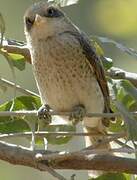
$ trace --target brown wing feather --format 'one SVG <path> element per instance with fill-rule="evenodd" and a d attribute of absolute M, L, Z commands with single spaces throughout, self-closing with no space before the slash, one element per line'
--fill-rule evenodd
<path fill-rule="evenodd" d="M 83 33 L 79 31 L 71 32 L 73 31 L 66 31 L 62 33 L 68 33 L 75 37 L 79 42 L 87 59 L 91 65 L 94 71 L 95 76 L 102 91 L 104 98 L 104 112 L 111 112 L 110 107 L 110 103 L 109 92 L 104 70 L 102 63 L 98 56 L 96 54 L 93 47 L 92 47 L 90 42 L 86 35 Z M 104 125 L 108 126 L 109 122 L 107 119 L 104 119 L 103 121 Z"/>
<path fill-rule="evenodd" d="M 80 32 L 81 31 L 70 32 L 72 31 L 66 31 L 63 33 L 68 33 L 75 37 L 79 42 L 83 50 L 83 52 L 87 58 L 87 59 L 93 68 L 96 78 L 102 91 L 104 98 L 105 105 L 104 112 L 110 112 L 110 105 L 109 92 L 107 82 L 105 76 L 105 74 L 103 66 L 99 58 L 96 54 L 92 46 L 91 45 L 89 40 L 85 34 Z"/>
<path fill-rule="evenodd" d="M 87 37 L 83 34 L 81 34 L 79 41 L 81 45 L 82 49 L 83 47 L 83 52 L 92 66 L 98 82 L 102 91 L 104 97 L 105 105 L 104 112 L 110 112 L 110 105 L 109 92 L 107 82 L 105 76 L 105 74 L 103 66 L 101 61 L 97 55 L 96 54 Z"/>

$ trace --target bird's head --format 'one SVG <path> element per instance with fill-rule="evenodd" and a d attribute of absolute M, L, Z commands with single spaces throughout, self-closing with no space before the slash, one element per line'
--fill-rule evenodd
<path fill-rule="evenodd" d="M 25 34 L 31 38 L 31 39 L 35 38 L 40 39 L 46 39 L 46 38 L 62 32 L 68 29 L 69 20 L 68 19 L 62 11 L 56 6 L 50 3 L 40 2 L 38 3 L 36 3 L 29 8 L 26 12 L 24 16 L 25 32 Z"/>

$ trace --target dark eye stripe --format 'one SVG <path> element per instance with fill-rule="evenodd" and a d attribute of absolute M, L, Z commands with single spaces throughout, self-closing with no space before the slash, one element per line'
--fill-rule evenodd
<path fill-rule="evenodd" d="M 52 18 L 53 17 L 58 17 L 63 16 L 63 13 L 57 9 L 52 7 L 48 8 L 46 13 L 45 16 L 46 17 Z"/>
<path fill-rule="evenodd" d="M 25 22 L 27 30 L 30 30 L 34 23 L 34 21 L 35 19 L 31 17 L 26 17 L 25 20 Z"/>

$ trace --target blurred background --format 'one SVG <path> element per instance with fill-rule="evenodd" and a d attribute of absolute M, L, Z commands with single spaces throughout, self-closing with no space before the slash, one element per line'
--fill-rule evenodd
<path fill-rule="evenodd" d="M 128 47 L 133 48 L 137 50 L 137 9 L 136 11 L 137 4 L 137 0 L 80 0 L 78 4 L 64 8 L 64 10 L 72 20 L 78 27 L 84 31 L 89 35 L 105 36 L 115 40 L 123 44 Z M 33 3 L 38 1 L 34 0 L 0 0 L 0 11 L 3 15 L 6 23 L 6 38 L 19 40 L 21 41 L 25 41 L 23 26 L 23 17 L 25 10 Z M 7 163 L 0 161 L 0 179 L 7 180 L 35 180 L 39 179 L 44 180 L 52 180 L 53 178 L 45 172 L 39 172 L 36 170 L 30 168 L 10 165 Z M 117 49 L 112 45 L 102 45 L 106 56 L 112 58 L 115 66 L 119 67 L 132 72 L 137 72 L 137 59 L 124 53 Z M 16 70 L 16 77 L 17 83 L 23 87 L 33 91 L 37 93 L 37 90 L 33 76 L 31 65 L 27 64 L 25 71 Z M 5 78 L 13 82 L 11 71 L 5 59 L 0 55 L 0 76 Z M 58 148 L 59 150 L 64 149 L 70 150 L 68 149 L 74 150 L 76 146 L 79 148 L 83 145 L 83 140 L 79 140 L 73 139 L 68 145 L 64 146 L 53 147 L 54 149 Z M 5 93 L 0 92 L 1 97 L 0 99 L 0 103 L 10 99 L 13 97 L 13 93 L 10 89 Z M 77 179 L 82 180 L 87 179 L 86 172 L 81 172 L 77 174 Z M 70 176 L 74 172 L 66 171 L 62 171 Z M 16 139 L 17 143 L 21 144 L 20 139 Z M 28 142 L 23 139 L 23 144 Z"/>

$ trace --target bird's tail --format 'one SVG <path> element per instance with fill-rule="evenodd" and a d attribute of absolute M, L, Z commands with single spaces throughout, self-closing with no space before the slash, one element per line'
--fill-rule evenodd
<path fill-rule="evenodd" d="M 92 145 L 99 144 L 97 143 L 104 141 L 102 140 L 106 138 L 105 137 L 106 133 L 107 133 L 106 128 L 103 124 L 101 120 L 98 120 L 97 122 L 97 126 L 95 127 L 86 126 L 89 125 L 89 124 L 85 122 L 84 125 L 84 132 L 91 133 L 89 132 L 94 133 L 99 135 L 96 136 L 86 136 L 85 139 L 86 147 L 88 147 Z M 92 172 L 92 170 L 88 172 L 89 176 L 96 177 L 101 175 L 105 173 L 104 171 L 97 171 L 93 170 Z M 106 150 L 106 151 L 110 149 L 110 144 L 107 144 L 105 143 L 101 145 L 96 147 L 98 149 L 102 149 L 103 151 Z M 90 123 L 92 121 L 91 119 Z"/>

